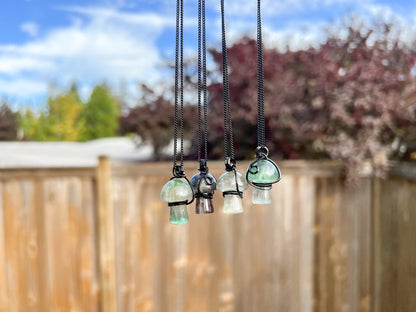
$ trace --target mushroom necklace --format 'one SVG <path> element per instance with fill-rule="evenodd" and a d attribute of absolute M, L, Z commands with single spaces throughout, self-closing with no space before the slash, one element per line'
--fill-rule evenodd
<path fill-rule="evenodd" d="M 176 38 L 175 61 L 175 93 L 174 116 L 174 132 L 173 139 L 174 143 L 173 166 L 173 177 L 163 186 L 161 193 L 161 200 L 167 202 L 170 209 L 169 223 L 173 224 L 186 224 L 189 220 L 187 206 L 193 202 L 194 198 L 194 194 L 190 182 L 186 176 L 183 165 L 183 130 L 184 126 L 183 107 L 184 102 L 183 95 L 184 80 L 183 63 L 183 0 L 177 0 L 176 13 Z M 177 144 L 178 132 L 178 123 L 180 128 L 180 147 L 179 164 L 178 161 L 178 148 Z M 178 122 L 178 112 L 180 110 L 180 117 Z"/>
<path fill-rule="evenodd" d="M 268 158 L 269 151 L 266 146 L 265 131 L 264 97 L 264 75 L 263 56 L 262 37 L 261 14 L 261 0 L 257 0 L 257 62 L 258 98 L 258 114 L 257 127 L 258 145 L 256 149 L 256 160 L 250 164 L 247 170 L 246 175 L 247 182 L 254 187 L 252 200 L 253 204 L 271 204 L 270 190 L 273 184 L 281 180 L 281 173 L 279 168 L 275 162 Z"/>
<path fill-rule="evenodd" d="M 213 175 L 208 172 L 207 160 L 208 156 L 208 127 L 207 129 L 208 113 L 207 84 L 206 53 L 206 34 L 205 11 L 205 0 L 198 0 L 198 134 L 198 149 L 199 173 L 196 174 L 191 178 L 190 183 L 193 189 L 196 200 L 196 214 L 204 214 L 213 213 L 214 209 L 212 204 L 212 200 L 216 187 L 216 180 Z M 202 107 L 203 109 L 203 132 L 202 129 Z M 204 143 L 202 147 L 202 138 L 204 138 Z M 201 156 L 202 148 L 204 154 Z"/>
<path fill-rule="evenodd" d="M 223 192 L 224 201 L 223 212 L 230 214 L 243 213 L 243 208 L 242 200 L 243 196 L 243 191 L 248 188 L 246 180 L 242 174 L 237 171 L 234 149 L 232 122 L 231 106 L 230 91 L 228 73 L 228 64 L 225 29 L 224 6 L 224 0 L 221 0 L 222 41 L 222 55 L 223 83 L 224 115 L 224 143 L 225 165 L 225 173 L 220 176 L 217 185 L 217 189 Z"/>

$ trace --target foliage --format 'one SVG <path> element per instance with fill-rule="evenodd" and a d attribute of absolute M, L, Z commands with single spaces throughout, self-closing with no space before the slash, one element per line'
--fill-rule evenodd
<path fill-rule="evenodd" d="M 152 89 L 145 85 L 141 85 L 142 96 L 138 105 L 127 110 L 126 114 L 120 118 L 120 130 L 121 134 L 136 133 L 145 141 L 150 142 L 154 148 L 155 158 L 162 158 L 162 150 L 171 140 L 173 136 L 173 123 L 174 108 L 173 103 L 162 95 L 157 95 Z M 191 126 L 189 120 L 194 120 L 194 114 L 195 108 L 186 104 L 184 107 L 184 115 L 185 125 L 184 123 L 185 136 L 189 137 L 189 130 Z"/>
<path fill-rule="evenodd" d="M 38 125 L 38 119 L 30 108 L 25 108 L 24 110 L 19 112 L 18 115 L 18 126 L 20 131 L 21 131 L 23 140 L 30 140 L 35 138 L 36 136 Z"/>
<path fill-rule="evenodd" d="M 106 137 L 110 137 L 115 136 L 118 128 L 118 120 L 120 113 L 118 102 L 112 94 L 108 86 L 104 84 L 98 85 L 93 89 L 90 99 L 85 106 L 82 116 L 84 126 L 82 131 L 81 140 L 86 141 Z"/>
<path fill-rule="evenodd" d="M 415 65 L 416 52 L 393 35 L 390 25 L 380 25 L 372 29 L 348 26 L 346 38 L 341 38 L 337 35 L 330 35 L 323 45 L 305 50 L 280 52 L 274 49 L 264 49 L 266 106 L 268 145 L 273 155 L 288 158 L 307 158 L 328 157 L 346 162 L 350 171 L 349 177 L 352 177 L 359 164 L 370 159 L 377 174 L 382 174 L 387 158 L 392 152 L 391 144 L 396 137 L 402 137 L 416 121 L 416 86 L 414 76 L 411 72 Z M 256 145 L 257 90 L 256 73 L 256 41 L 245 38 L 228 49 L 231 92 L 238 158 L 247 158 Z M 222 138 L 222 86 L 219 81 L 210 86 L 212 121 L 217 132 L 213 137 L 218 137 L 213 146 L 220 146 Z M 222 57 L 220 52 L 213 50 L 211 52 L 217 65 L 217 71 L 221 70 Z M 220 148 L 212 151 L 212 157 L 220 157 Z"/>
<path fill-rule="evenodd" d="M 17 117 L 15 113 L 10 109 L 6 102 L 3 102 L 0 106 L 0 141 L 9 141 L 16 140 L 17 136 Z"/>
<path fill-rule="evenodd" d="M 83 108 L 75 84 L 68 90 L 61 91 L 51 88 L 46 107 L 37 117 L 35 113 L 28 109 L 21 113 L 19 119 L 19 126 L 23 131 L 24 139 L 28 140 L 47 141 L 78 141 L 83 127 L 83 121 L 79 118 Z"/>
<path fill-rule="evenodd" d="M 99 85 L 94 88 L 89 101 L 84 105 L 79 96 L 76 84 L 74 83 L 66 90 L 57 90 L 51 87 L 46 107 L 38 112 L 27 108 L 19 114 L 18 119 L 19 128 L 23 131 L 23 140 L 48 141 L 84 141 L 104 137 L 114 136 L 118 127 L 118 122 L 119 110 L 117 102 L 106 85 Z"/>

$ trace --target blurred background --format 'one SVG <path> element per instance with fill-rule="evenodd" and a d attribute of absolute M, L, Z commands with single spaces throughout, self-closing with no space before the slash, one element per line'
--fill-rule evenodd
<path fill-rule="evenodd" d="M 216 215 L 195 216 L 190 205 L 191 223 L 175 227 L 168 223 L 168 207 L 158 199 L 161 189 L 171 175 L 174 79 L 175 1 L 109 0 L 18 0 L 0 3 L 0 247 L 0 311 L 341 311 L 416 311 L 416 247 L 413 240 L 416 234 L 416 8 L 414 1 L 370 0 L 263 1 L 266 131 L 271 157 L 280 165 L 284 179 L 272 189 L 272 206 L 253 206 L 250 202 L 251 190 L 244 196 L 245 214 L 232 216 L 221 214 L 222 194 L 215 194 Z M 238 170 L 244 173 L 256 147 L 257 97 L 256 62 L 256 0 L 225 0 L 231 97 Z M 221 31 L 219 1 L 207 1 L 209 121 L 209 167 L 216 178 L 224 171 Z M 191 177 L 197 170 L 196 130 L 197 76 L 197 1 L 185 1 L 185 132 L 186 172 Z"/>

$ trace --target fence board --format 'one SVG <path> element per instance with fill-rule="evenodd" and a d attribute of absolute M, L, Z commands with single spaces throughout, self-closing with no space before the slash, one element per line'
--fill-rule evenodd
<path fill-rule="evenodd" d="M 415 311 L 416 305 L 416 300 L 414 294 L 414 289 L 416 289 L 416 250 L 414 242 L 416 235 L 416 228 L 415 224 L 416 218 L 416 183 L 400 179 L 391 179 L 383 181 L 378 179 L 374 183 L 374 196 L 380 199 L 374 202 L 374 256 L 375 262 L 374 277 L 374 308 L 376 311 L 403 312 L 408 312 Z"/>
<path fill-rule="evenodd" d="M 97 185 L 98 221 L 99 235 L 96 244 L 98 245 L 99 255 L 100 281 L 100 294 L 101 308 L 103 312 L 110 312 L 119 310 L 117 301 L 116 268 L 116 256 L 115 251 L 117 248 L 115 244 L 115 225 L 114 220 L 115 216 L 114 205 L 114 197 L 111 164 L 111 160 L 105 157 L 100 157 L 97 172 Z"/>
<path fill-rule="evenodd" d="M 8 305 L 9 305 L 8 293 L 7 272 L 8 272 L 6 264 L 6 245 L 5 241 L 6 237 L 5 229 L 4 208 L 3 202 L 4 201 L 0 200 L 0 283 L 1 287 L 0 288 L 0 312 L 4 312 L 9 311 Z M 3 194 L 3 183 L 0 183 L 0 194 Z"/>

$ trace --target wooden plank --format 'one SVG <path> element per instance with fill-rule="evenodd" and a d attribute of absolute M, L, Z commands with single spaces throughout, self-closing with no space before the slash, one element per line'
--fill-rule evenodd
<path fill-rule="evenodd" d="M 397 259 L 397 270 L 398 274 L 397 283 L 398 305 L 396 309 L 398 311 L 416 311 L 416 298 L 415 294 L 416 284 L 416 250 L 414 238 L 416 237 L 416 181 L 412 181 L 400 180 L 400 187 L 398 190 L 398 198 L 397 209 L 396 211 L 398 215 L 398 227 L 397 240 L 398 244 Z"/>
<path fill-rule="evenodd" d="M 346 288 L 345 293 L 348 304 L 349 311 L 359 311 L 366 312 L 370 311 L 370 297 L 371 291 L 370 287 L 371 273 L 371 220 L 372 216 L 371 207 L 372 185 L 371 179 L 361 179 L 359 187 L 347 187 L 343 195 L 343 207 L 345 219 L 339 220 L 347 225 L 344 229 L 346 237 L 348 241 L 348 258 L 346 270 Z"/>
<path fill-rule="evenodd" d="M 188 290 L 187 284 L 188 266 L 188 255 L 189 223 L 181 226 L 173 226 L 167 223 L 165 226 L 166 239 L 168 243 L 168 252 L 165 264 L 168 268 L 168 275 L 165 284 L 167 288 L 167 295 L 166 299 L 168 308 L 167 311 L 186 311 L 186 298 Z"/>
<path fill-rule="evenodd" d="M 298 191 L 294 194 L 299 198 L 297 208 L 299 211 L 300 225 L 298 229 L 299 237 L 299 242 L 297 245 L 299 249 L 299 268 L 300 272 L 299 281 L 299 311 L 306 312 L 313 312 L 313 270 L 314 234 L 315 227 L 314 229 L 315 198 L 316 194 L 315 187 L 315 179 L 312 177 L 299 177 Z"/>
<path fill-rule="evenodd" d="M 220 208 L 219 200 L 212 202 L 217 213 L 205 215 L 194 215 L 195 203 L 188 206 L 189 214 L 193 216 L 192 220 L 189 224 L 188 247 L 188 262 L 186 275 L 188 294 L 186 297 L 186 310 L 193 311 L 209 312 L 218 307 L 217 294 L 212 292 L 216 288 L 216 281 L 214 273 L 218 268 L 218 261 L 215 257 L 216 250 L 221 238 L 217 236 L 212 237 L 218 228 Z M 208 296 L 211 292 L 214 297 Z"/>
<path fill-rule="evenodd" d="M 8 290 L 8 285 L 7 276 L 8 268 L 6 264 L 6 236 L 5 229 L 4 210 L 3 199 L 4 201 L 3 190 L 3 183 L 0 183 L 0 197 L 1 195 L 0 202 L 0 312 L 5 312 L 10 311 L 9 307 Z"/>
<path fill-rule="evenodd" d="M 26 276 L 27 264 L 26 246 L 25 213 L 23 209 L 23 200 L 21 194 L 19 181 L 15 180 L 11 180 L 3 184 L 4 216 L 6 244 L 6 249 L 5 253 L 8 279 L 9 311 L 28 311 L 29 307 L 28 296 L 28 288 Z"/>
<path fill-rule="evenodd" d="M 274 244 L 276 247 L 276 251 L 274 259 L 274 264 L 277 270 L 274 282 L 276 286 L 275 294 L 278 296 L 276 310 L 287 311 L 293 310 L 297 297 L 297 293 L 292 291 L 294 282 L 298 283 L 299 277 L 299 271 L 296 261 L 291 256 L 298 252 L 293 250 L 295 247 L 292 234 L 293 228 L 295 199 L 294 196 L 295 192 L 294 187 L 297 180 L 295 177 L 286 174 L 282 180 L 273 189 L 273 199 L 275 200 L 273 210 L 275 210 L 275 227 L 272 232 L 276 231 Z"/>
<path fill-rule="evenodd" d="M 40 275 L 38 270 L 40 263 L 38 249 L 38 236 L 39 228 L 37 228 L 37 212 L 35 204 L 36 200 L 35 201 L 36 196 L 34 182 L 33 180 L 22 180 L 20 183 L 20 189 L 22 196 L 22 212 L 24 212 L 25 242 L 26 258 L 24 263 L 25 267 L 21 269 L 26 272 L 26 278 L 28 290 L 27 289 L 28 312 L 41 310 L 40 295 L 39 285 Z"/>
<path fill-rule="evenodd" d="M 83 311 L 99 311 L 99 302 L 98 298 L 99 282 L 99 278 L 98 273 L 99 269 L 98 252 L 96 244 L 97 238 L 97 215 L 95 210 L 96 206 L 96 201 L 94 189 L 94 184 L 91 178 L 82 178 L 81 183 L 81 189 L 82 201 L 81 206 L 78 207 L 82 222 L 80 228 L 80 234 L 83 238 L 78 249 L 79 254 L 81 283 L 82 303 Z"/>
<path fill-rule="evenodd" d="M 344 310 L 349 311 L 369 311 L 370 307 L 370 241 L 371 233 L 370 229 L 371 221 L 371 179 L 362 179 L 359 185 L 350 187 L 346 186 L 342 194 L 342 201 L 338 211 L 336 225 L 337 241 L 345 246 L 345 256 L 342 262 L 343 271 L 337 272 L 343 275 L 342 283 L 339 283 L 342 288 L 340 293 Z"/>
<path fill-rule="evenodd" d="M 100 273 L 100 296 L 101 308 L 103 312 L 111 312 L 118 311 L 117 300 L 117 296 L 115 246 L 114 212 L 113 189 L 111 162 L 107 157 L 100 157 L 97 172 L 98 225 L 99 229 L 99 234 L 97 244 L 99 245 Z"/>
<path fill-rule="evenodd" d="M 49 311 L 71 310 L 71 282 L 74 273 L 71 269 L 71 265 L 73 261 L 73 256 L 71 245 L 70 225 L 68 221 L 69 217 L 68 204 L 68 181 L 63 178 L 51 178 L 44 181 L 44 190 L 45 194 L 44 211 L 45 241 L 46 247 L 45 249 L 46 267 L 48 278 L 46 282 L 46 297 Z M 66 283 L 61 283 L 63 279 Z"/>
<path fill-rule="evenodd" d="M 154 198 L 150 198 L 146 195 L 152 190 L 156 192 L 161 190 L 162 182 L 157 179 L 149 181 L 149 186 L 146 182 L 146 178 L 139 177 L 134 180 L 133 194 L 135 194 L 131 208 L 131 213 L 134 213 L 136 222 L 132 226 L 132 262 L 135 285 L 134 294 L 133 311 L 138 311 L 149 312 L 154 311 L 155 302 L 158 298 L 154 290 L 154 273 L 161 268 L 155 266 L 154 260 L 160 256 L 163 257 L 163 253 L 156 254 L 152 255 L 152 236 L 154 217 L 162 210 L 165 217 L 168 210 L 164 207 L 160 207 L 161 202 L 158 197 Z M 136 258 L 141 262 L 139 267 L 134 262 Z M 147 207 L 142 209 L 139 207 Z"/>
<path fill-rule="evenodd" d="M 160 201 L 160 197 L 154 198 L 147 196 L 152 189 L 160 191 L 163 186 L 168 180 L 170 176 L 162 177 L 143 177 L 144 180 L 139 194 L 140 206 L 136 209 L 142 209 L 139 207 L 151 207 L 146 209 L 147 215 L 147 224 L 151 236 L 150 257 L 153 263 L 152 269 L 153 291 L 152 303 L 154 311 L 161 312 L 170 311 L 174 308 L 169 305 L 168 296 L 172 286 L 169 280 L 171 279 L 170 268 L 172 261 L 169 251 L 170 242 L 168 230 L 170 225 L 168 224 L 169 216 L 169 209 L 166 203 Z"/>
<path fill-rule="evenodd" d="M 337 311 L 335 305 L 336 288 L 334 284 L 335 278 L 335 261 L 342 255 L 342 251 L 336 244 L 334 237 L 334 211 L 333 207 L 337 204 L 336 189 L 339 183 L 338 179 L 323 179 L 321 178 L 317 180 L 316 210 L 315 221 L 316 232 L 315 247 L 315 274 L 314 311 L 325 312 Z"/>
<path fill-rule="evenodd" d="M 238 292 L 239 278 L 242 278 L 245 272 L 241 272 L 241 267 L 249 260 L 244 257 L 244 238 L 242 235 L 242 225 L 243 218 L 241 214 L 236 215 L 222 214 L 217 224 L 219 230 L 210 232 L 215 237 L 216 248 L 214 250 L 214 255 L 217 261 L 215 266 L 218 273 L 217 282 L 215 286 L 217 290 L 215 296 L 216 304 L 213 308 L 219 311 L 235 311 L 242 308 L 242 299 L 237 296 Z M 246 212 L 250 209 L 247 198 L 249 197 L 245 192 L 243 204 Z M 214 202 L 222 209 L 224 199 L 220 198 Z"/>
<path fill-rule="evenodd" d="M 135 311 L 135 297 L 137 294 L 135 290 L 140 281 L 136 279 L 136 272 L 140 271 L 141 263 L 141 257 L 134 252 L 140 249 L 140 243 L 135 236 L 135 228 L 138 224 L 135 193 L 135 181 L 132 177 L 125 179 L 114 179 L 114 190 L 115 194 L 114 199 L 115 217 L 116 251 L 117 259 L 116 263 L 117 267 L 117 285 L 118 305 L 121 311 Z"/>
<path fill-rule="evenodd" d="M 380 238 L 382 230 L 380 217 L 381 215 L 380 211 L 381 207 L 381 180 L 378 178 L 373 180 L 372 195 L 372 211 L 371 230 L 372 234 L 371 239 L 371 266 L 372 264 L 370 287 L 371 291 L 370 306 L 370 311 L 381 311 L 381 304 L 380 300 L 381 288 L 382 263 L 381 258 L 381 249 Z"/>
<path fill-rule="evenodd" d="M 95 225 L 91 222 L 89 214 L 93 211 L 94 206 L 92 201 L 84 198 L 82 189 L 86 186 L 81 179 L 73 177 L 74 178 L 67 178 L 67 196 L 66 208 L 68 212 L 68 218 L 66 221 L 68 230 L 70 259 L 68 265 L 71 276 L 68 280 L 71 311 L 93 311 L 97 309 L 97 303 L 93 304 L 96 297 L 96 288 L 97 282 L 95 273 L 97 268 L 95 258 L 93 245 L 95 236 L 94 231 Z M 89 186 L 90 196 L 93 189 Z M 89 184 L 92 184 L 90 179 Z"/>
<path fill-rule="evenodd" d="M 374 307 L 378 311 L 404 311 L 406 312 L 415 311 L 416 307 L 416 301 L 413 294 L 416 286 L 416 277 L 414 273 L 416 270 L 416 252 L 414 247 L 414 237 L 416 237 L 416 222 L 415 201 L 416 183 L 400 179 L 390 179 L 385 181 L 377 180 L 374 189 L 374 195 L 377 199 L 374 203 L 373 211 L 374 219 L 374 254 L 373 258 L 374 264 L 374 297 L 373 301 Z"/>

